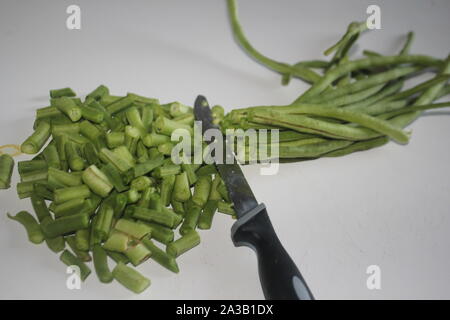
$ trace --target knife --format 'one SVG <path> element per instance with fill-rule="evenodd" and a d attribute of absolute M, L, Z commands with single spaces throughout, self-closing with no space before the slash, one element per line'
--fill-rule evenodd
<path fill-rule="evenodd" d="M 220 175 L 226 186 L 238 220 L 232 225 L 231 236 L 233 243 L 236 247 L 247 246 L 254 250 L 257 256 L 260 281 L 265 298 L 272 300 L 314 300 L 313 296 L 297 267 L 279 240 L 269 218 L 266 208 L 263 203 L 258 203 L 243 173 L 232 152 L 226 152 L 226 148 L 223 154 L 231 158 L 215 164 Z M 194 106 L 195 119 L 202 122 L 202 135 L 209 129 L 219 130 L 218 126 L 214 125 L 210 108 L 205 96 L 199 95 L 196 99 Z M 223 147 L 228 148 L 225 142 Z"/>

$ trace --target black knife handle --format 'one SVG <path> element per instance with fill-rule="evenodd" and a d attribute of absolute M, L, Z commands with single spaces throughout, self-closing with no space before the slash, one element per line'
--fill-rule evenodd
<path fill-rule="evenodd" d="M 297 267 L 282 245 L 278 238 L 267 213 L 264 204 L 260 204 L 255 208 L 236 221 L 232 228 L 232 239 L 235 246 L 247 246 L 251 248 L 256 252 L 258 263 L 260 281 L 265 298 L 271 300 L 314 300 L 313 296 Z"/>

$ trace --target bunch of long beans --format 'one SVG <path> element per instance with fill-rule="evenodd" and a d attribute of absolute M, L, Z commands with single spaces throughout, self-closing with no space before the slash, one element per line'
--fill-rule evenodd
<path fill-rule="evenodd" d="M 173 163 L 171 155 L 174 144 L 171 140 L 171 133 L 180 127 L 192 131 L 194 119 L 192 108 L 177 102 L 161 105 L 157 100 L 129 93 L 125 97 L 111 96 L 107 87 L 101 85 L 88 95 L 83 103 L 70 88 L 50 90 L 50 106 L 37 109 L 33 133 L 21 145 L 22 153 L 37 154 L 33 159 L 17 162 L 21 181 L 16 185 L 19 198 L 30 198 L 35 214 L 24 211 L 9 217 L 23 225 L 31 242 L 37 244 L 44 242 L 55 253 L 62 252 L 59 259 L 68 266 L 78 266 L 81 280 L 85 280 L 91 272 L 87 262 L 93 260 L 95 270 L 99 280 L 104 283 L 116 280 L 137 294 L 150 286 L 150 280 L 126 264 L 137 266 L 150 258 L 169 270 L 178 274 L 177 257 L 200 243 L 200 237 L 196 229 L 210 229 L 216 211 L 234 215 L 225 187 L 214 166 L 185 160 L 180 164 Z M 10 156 L 0 156 L 0 189 L 9 187 L 14 162 Z M 118 263 L 112 271 L 109 267 L 108 256 Z M 180 236 L 174 235 L 177 228 Z"/>
<path fill-rule="evenodd" d="M 402 49 L 398 55 L 386 56 L 370 51 L 364 51 L 365 58 L 350 61 L 348 53 L 360 35 L 366 28 L 366 23 L 351 23 L 343 37 L 335 44 L 325 51 L 325 55 L 334 54 L 329 61 L 320 60 L 304 61 L 292 65 L 275 61 L 259 53 L 247 40 L 238 21 L 235 0 L 227 0 L 232 28 L 236 39 L 243 49 L 257 61 L 282 75 L 282 84 L 288 84 L 291 78 L 298 78 L 311 83 L 311 87 L 290 104 L 283 106 L 259 106 L 233 110 L 220 122 L 224 130 L 232 128 L 251 129 L 281 129 L 280 138 L 276 145 L 279 149 L 278 156 L 282 159 L 314 159 L 320 157 L 333 157 L 378 147 L 387 143 L 390 139 L 403 144 L 408 142 L 410 134 L 402 130 L 421 115 L 424 110 L 446 107 L 450 106 L 449 102 L 432 104 L 434 101 L 450 93 L 450 87 L 447 83 L 450 76 L 450 57 L 444 60 L 422 55 L 410 55 L 409 53 L 414 34 L 410 32 Z M 403 89 L 405 82 L 425 72 L 430 72 L 434 74 L 433 78 L 408 89 Z M 269 148 L 263 154 L 269 154 L 270 145 L 262 145 Z M 257 160 L 265 160 L 260 155 Z"/>

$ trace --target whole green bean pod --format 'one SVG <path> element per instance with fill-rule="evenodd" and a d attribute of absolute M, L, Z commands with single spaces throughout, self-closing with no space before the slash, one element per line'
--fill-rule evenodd
<path fill-rule="evenodd" d="M 14 166 L 14 160 L 10 155 L 6 154 L 2 154 L 1 156 L 0 154 L 0 189 L 8 189 L 10 186 L 12 174 Z"/>
<path fill-rule="evenodd" d="M 295 101 L 295 103 L 306 101 L 312 97 L 320 94 L 334 81 L 340 77 L 350 72 L 357 70 L 368 68 L 383 67 L 381 66 L 396 65 L 410 63 L 426 66 L 442 66 L 442 60 L 436 59 L 422 55 L 403 55 L 397 56 L 387 56 L 373 57 L 350 61 L 340 65 L 332 69 L 309 89 L 298 98 Z"/>

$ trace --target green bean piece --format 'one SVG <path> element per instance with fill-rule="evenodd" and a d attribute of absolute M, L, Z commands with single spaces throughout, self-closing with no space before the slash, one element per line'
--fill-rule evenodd
<path fill-rule="evenodd" d="M 124 184 L 124 180 L 121 174 L 114 165 L 113 165 L 109 163 L 101 168 L 101 171 L 107 176 L 109 181 L 111 182 L 114 187 L 118 192 L 122 192 L 128 189 L 128 186 Z"/>
<path fill-rule="evenodd" d="M 96 194 L 104 198 L 110 193 L 114 186 L 113 185 L 105 174 L 99 169 L 95 165 L 91 165 L 83 171 L 82 178 L 83 182 Z"/>
<path fill-rule="evenodd" d="M 106 140 L 108 148 L 114 148 L 124 144 L 125 142 L 125 134 L 122 132 L 111 132 L 106 135 Z"/>
<path fill-rule="evenodd" d="M 216 174 L 217 173 L 217 169 L 216 169 L 215 165 L 211 164 L 208 164 L 201 167 L 196 171 L 196 175 L 199 176 L 208 176 L 212 174 Z"/>
<path fill-rule="evenodd" d="M 136 153 L 138 160 L 139 163 L 142 163 L 148 160 L 149 160 L 148 150 L 147 149 L 144 145 L 142 141 L 143 140 L 139 140 L 136 147 Z"/>
<path fill-rule="evenodd" d="M 128 201 L 128 203 L 134 203 L 138 202 L 141 196 L 140 192 L 134 189 L 129 189 L 127 193 Z"/>
<path fill-rule="evenodd" d="M 164 161 L 164 157 L 161 155 L 157 157 L 136 165 L 133 169 L 134 173 L 134 177 L 137 177 L 145 175 L 162 165 Z"/>
<path fill-rule="evenodd" d="M 48 171 L 48 185 L 54 189 L 61 188 L 78 186 L 82 185 L 82 180 L 81 176 L 73 173 L 69 173 L 64 171 L 53 168 L 49 168 Z"/>
<path fill-rule="evenodd" d="M 231 203 L 223 201 L 218 201 L 217 206 L 218 206 L 217 211 L 224 214 L 235 216 L 236 214 Z"/>
<path fill-rule="evenodd" d="M 125 145 L 130 151 L 131 155 L 136 153 L 137 146 L 137 142 L 139 141 L 140 136 L 140 132 L 138 128 L 129 125 L 125 127 Z"/>
<path fill-rule="evenodd" d="M 144 124 L 138 109 L 135 105 L 129 108 L 125 112 L 127 120 L 130 125 L 131 126 L 135 128 L 139 131 L 139 137 L 143 137 L 147 132 L 147 130 Z"/>
<path fill-rule="evenodd" d="M 171 142 L 167 142 L 158 146 L 158 151 L 162 154 L 168 156 L 170 156 L 175 145 L 175 144 Z"/>
<path fill-rule="evenodd" d="M 208 200 L 215 200 L 217 201 L 222 199 L 222 196 L 218 190 L 219 185 L 222 183 L 222 178 L 221 180 L 220 175 L 216 174 L 211 184 L 211 188 Z"/>
<path fill-rule="evenodd" d="M 52 143 L 51 143 L 43 150 L 43 154 L 46 162 L 47 162 L 49 168 L 50 167 L 58 169 L 61 169 L 61 165 L 59 156 L 56 144 Z"/>
<path fill-rule="evenodd" d="M 18 171 L 20 175 L 30 172 L 44 170 L 48 169 L 47 161 L 43 160 L 27 160 L 25 161 L 19 161 L 18 164 Z M 7 155 L 2 155 L 1 157 L 0 155 L 0 159 L 5 156 L 9 156 Z"/>
<path fill-rule="evenodd" d="M 141 111 L 142 117 L 141 115 L 142 122 L 144 126 L 146 132 L 148 132 L 151 130 L 154 117 L 153 112 L 152 104 L 146 104 L 142 106 Z M 141 136 L 142 139 L 145 136 Z"/>
<path fill-rule="evenodd" d="M 134 98 L 133 96 L 128 94 L 128 95 L 122 98 L 116 100 L 112 102 L 105 107 L 108 112 L 113 115 L 125 110 L 131 106 L 134 102 Z"/>
<path fill-rule="evenodd" d="M 113 208 L 109 205 L 102 203 L 99 210 L 95 224 L 93 222 L 92 226 L 94 233 L 96 233 L 103 242 L 107 239 L 112 227 L 114 212 Z"/>
<path fill-rule="evenodd" d="M 152 229 L 148 226 L 144 224 L 132 221 L 133 220 L 123 219 L 119 219 L 116 223 L 114 227 L 117 230 L 129 235 L 130 236 L 139 240 L 145 237 L 150 235 Z"/>
<path fill-rule="evenodd" d="M 167 227 L 161 225 L 161 224 L 149 222 L 143 222 L 139 221 L 138 223 L 144 224 L 144 225 L 148 226 L 151 230 L 151 238 L 161 243 L 166 245 L 174 240 L 174 231 L 171 229 Z"/>
<path fill-rule="evenodd" d="M 113 281 L 113 277 L 112 273 L 109 268 L 107 258 L 107 254 L 106 252 L 101 245 L 97 244 L 93 246 L 93 256 L 94 266 L 98 279 L 103 283 L 109 283 Z"/>
<path fill-rule="evenodd" d="M 37 109 L 36 110 L 36 120 L 40 120 L 45 119 L 56 117 L 62 115 L 62 114 L 56 107 L 52 106 L 49 106 Z"/>
<path fill-rule="evenodd" d="M 196 183 L 198 178 L 195 172 L 194 167 L 192 164 L 184 163 L 182 165 L 181 163 L 182 170 L 186 172 L 188 179 L 190 185 L 194 185 Z"/>
<path fill-rule="evenodd" d="M 0 189 L 8 189 L 10 186 L 12 174 L 14 166 L 14 160 L 10 155 L 6 154 L 2 154 L 1 156 L 0 154 Z"/>
<path fill-rule="evenodd" d="M 154 182 L 149 177 L 145 176 L 139 176 L 131 181 L 131 188 L 136 190 L 139 191 L 143 191 L 147 189 L 151 186 L 152 186 Z"/>
<path fill-rule="evenodd" d="M 52 191 L 48 189 L 48 184 L 44 183 L 40 182 L 36 183 L 33 184 L 33 192 L 40 197 L 45 198 L 43 199 L 53 201 L 54 199 L 53 193 Z"/>
<path fill-rule="evenodd" d="M 32 135 L 27 138 L 21 145 L 21 152 L 28 154 L 34 154 L 38 153 L 40 149 L 41 149 L 48 139 L 50 135 L 51 127 L 49 123 L 45 121 L 41 121 Z"/>
<path fill-rule="evenodd" d="M 161 202 L 164 206 L 168 206 L 170 203 L 172 197 L 172 193 L 174 186 L 176 177 L 174 176 L 176 175 L 168 175 L 163 178 L 161 184 L 160 183 Z"/>
<path fill-rule="evenodd" d="M 114 152 L 106 148 L 102 148 L 99 153 L 99 157 L 103 162 L 107 164 L 109 163 L 111 164 L 117 169 L 121 172 L 125 172 L 129 170 L 134 166 Z"/>
<path fill-rule="evenodd" d="M 29 197 L 33 194 L 34 190 L 34 185 L 38 184 L 39 183 L 46 183 L 46 180 L 37 180 L 39 181 L 35 181 L 21 182 L 17 183 L 16 188 L 19 199 L 23 199 Z"/>
<path fill-rule="evenodd" d="M 211 176 L 200 176 L 194 188 L 194 193 L 192 197 L 192 202 L 201 208 L 205 205 L 209 197 L 209 196 L 211 189 L 211 182 L 212 184 Z"/>
<path fill-rule="evenodd" d="M 109 89 L 105 85 L 101 85 L 99 86 L 86 96 L 87 99 L 98 100 L 99 100 L 103 97 L 109 95 Z"/>
<path fill-rule="evenodd" d="M 128 200 L 128 198 L 126 194 L 121 193 L 116 196 L 114 208 L 114 218 L 117 219 L 121 218 L 125 210 Z"/>
<path fill-rule="evenodd" d="M 124 253 L 130 260 L 130 261 L 134 266 L 138 266 L 139 265 L 150 258 L 151 254 L 152 254 L 150 250 L 140 242 L 138 241 L 133 240 L 131 241 L 130 241 L 127 249 Z"/>
<path fill-rule="evenodd" d="M 191 195 L 191 192 L 186 172 L 179 173 L 181 174 L 176 175 L 176 178 L 174 187 L 173 192 L 173 196 L 176 201 L 184 202 L 190 199 Z"/>
<path fill-rule="evenodd" d="M 168 244 L 166 248 L 166 250 L 167 254 L 175 258 L 179 256 L 187 251 L 200 244 L 200 238 L 199 234 L 195 231 L 191 230 L 180 238 L 175 241 Z"/>
<path fill-rule="evenodd" d="M 162 116 L 160 116 L 155 120 L 154 125 L 155 130 L 157 133 L 165 135 L 170 137 L 174 131 L 178 129 L 182 129 L 189 133 L 190 135 L 194 134 L 191 126 L 180 123 Z"/>
<path fill-rule="evenodd" d="M 227 188 L 226 187 L 222 180 L 221 180 L 217 188 L 217 190 L 221 196 L 221 199 L 223 199 L 227 202 L 230 202 L 230 200 Z"/>
<path fill-rule="evenodd" d="M 81 186 L 68 187 L 60 189 L 58 189 L 54 191 L 55 203 L 57 204 L 71 200 L 77 198 L 82 198 L 84 199 L 90 196 L 91 194 L 90 190 L 89 190 L 88 186 L 84 185 L 79 185 Z"/>
<path fill-rule="evenodd" d="M 53 201 L 50 205 L 49 208 L 54 214 L 56 219 L 57 218 L 64 216 L 72 215 L 80 212 L 83 207 L 84 207 L 85 203 L 85 199 L 81 198 L 77 198 L 75 199 L 69 200 L 65 202 L 57 204 Z"/>
<path fill-rule="evenodd" d="M 194 114 L 190 113 L 188 114 L 184 114 L 174 118 L 173 120 L 179 123 L 191 126 L 195 125 L 194 124 L 195 119 Z"/>
<path fill-rule="evenodd" d="M 72 120 L 70 121 L 76 122 L 81 119 L 82 115 L 82 111 L 79 105 L 72 99 L 68 97 L 62 97 L 58 98 L 52 98 L 51 101 L 51 105 L 56 107 L 60 112 L 64 114 Z"/>
<path fill-rule="evenodd" d="M 64 250 L 65 248 L 65 240 L 63 236 L 57 236 L 59 237 L 50 238 L 46 237 L 45 241 L 47 246 L 52 252 L 57 253 L 58 253 Z"/>
<path fill-rule="evenodd" d="M 43 233 L 39 224 L 36 220 L 29 212 L 25 211 L 21 211 L 14 216 L 13 216 L 8 213 L 6 214 L 9 218 L 18 222 L 25 228 L 29 241 L 35 244 L 39 244 L 43 242 L 45 238 Z"/>
<path fill-rule="evenodd" d="M 100 159 L 99 159 L 97 150 L 93 143 L 90 142 L 83 145 L 83 150 L 84 156 L 86 160 L 88 165 L 93 165 L 100 166 L 101 164 Z"/>
<path fill-rule="evenodd" d="M 198 220 L 198 228 L 203 230 L 207 230 L 211 228 L 213 219 L 218 207 L 218 200 L 208 200 L 205 205 L 201 214 Z"/>
<path fill-rule="evenodd" d="M 146 238 L 142 240 L 142 243 L 150 250 L 152 254 L 151 254 L 150 258 L 155 261 L 162 266 L 171 271 L 175 273 L 179 273 L 179 268 L 177 264 L 176 260 L 154 244 L 150 239 Z"/>
<path fill-rule="evenodd" d="M 152 192 L 149 197 L 148 208 L 154 210 L 159 211 L 163 210 L 163 206 L 162 204 L 160 195 L 156 193 Z"/>
<path fill-rule="evenodd" d="M 84 169 L 85 165 L 85 161 L 83 157 L 81 157 L 81 153 L 78 145 L 71 141 L 67 141 L 65 145 L 65 149 L 68 162 L 70 169 L 74 171 L 80 171 Z"/>
<path fill-rule="evenodd" d="M 148 147 L 158 147 L 158 146 L 171 141 L 169 136 L 155 133 L 156 132 L 152 132 L 152 133 L 147 134 L 144 136 L 142 140 L 145 146 Z"/>
<path fill-rule="evenodd" d="M 47 222 L 42 224 L 42 230 L 45 236 L 52 238 L 62 235 L 72 233 L 78 230 L 87 228 L 89 225 L 89 215 L 84 213 L 77 214 L 66 216 L 56 219 L 57 220 Z"/>
<path fill-rule="evenodd" d="M 21 182 L 33 182 L 47 179 L 48 173 L 46 169 L 42 170 L 41 170 L 30 172 L 25 173 L 21 175 Z"/>
<path fill-rule="evenodd" d="M 196 204 L 192 204 L 186 212 L 185 217 L 184 215 L 184 220 L 179 230 L 181 235 L 185 235 L 189 232 L 196 229 L 197 225 L 202 209 L 202 207 L 196 205 Z"/>
<path fill-rule="evenodd" d="M 71 88 L 67 87 L 66 88 L 56 89 L 50 90 L 50 96 L 51 98 L 70 97 L 75 97 L 76 95 L 76 94 Z"/>
<path fill-rule="evenodd" d="M 180 173 L 181 171 L 181 167 L 180 165 L 170 164 L 171 165 L 167 165 L 161 166 L 157 168 L 152 172 L 154 172 L 154 176 L 158 178 L 163 178 L 167 176 L 176 175 Z"/>
<path fill-rule="evenodd" d="M 104 244 L 104 249 L 111 251 L 123 253 L 127 250 L 128 246 L 129 238 L 127 234 L 114 230 L 109 236 L 108 238 Z"/>
<path fill-rule="evenodd" d="M 125 287 L 131 291 L 137 294 L 142 292 L 149 287 L 151 283 L 150 280 L 142 275 L 137 271 L 121 262 L 119 262 L 113 270 L 112 272 L 115 279 Z"/>
<path fill-rule="evenodd" d="M 133 211 L 133 218 L 150 222 L 155 222 L 167 227 L 172 228 L 175 226 L 178 221 L 175 213 L 169 215 L 168 212 L 164 212 L 142 207 L 135 207 Z"/>
<path fill-rule="evenodd" d="M 80 272 L 80 278 L 83 282 L 90 275 L 91 271 L 89 267 L 80 259 L 67 250 L 64 250 L 60 257 L 60 260 L 66 265 L 70 267 L 72 266 L 76 266 L 79 268 Z"/>
<path fill-rule="evenodd" d="M 76 243 L 75 236 L 69 236 L 65 238 L 65 240 L 69 246 L 69 247 L 73 252 L 80 260 L 84 262 L 88 262 L 92 260 L 92 258 L 88 251 L 84 251 L 80 250 L 76 247 Z"/>
<path fill-rule="evenodd" d="M 77 230 L 75 234 L 75 247 L 78 249 L 76 250 L 85 251 L 89 251 L 90 247 L 89 238 L 89 229 L 79 229 L 81 230 Z"/>
<path fill-rule="evenodd" d="M 31 198 L 31 203 L 36 215 L 39 222 L 41 222 L 45 219 L 47 218 L 51 218 L 51 215 L 46 205 L 45 200 L 41 197 L 35 194 L 32 194 L 30 200 Z"/>
<path fill-rule="evenodd" d="M 114 260 L 117 263 L 122 262 L 120 263 L 126 264 L 130 263 L 130 262 L 129 258 L 124 255 L 124 254 L 117 252 L 106 250 L 105 250 L 108 256 Z"/>
<path fill-rule="evenodd" d="M 172 193 L 171 205 L 175 213 L 182 215 L 186 214 L 185 213 L 185 209 L 184 208 L 183 202 L 182 202 L 175 200 L 173 195 Z"/>
<path fill-rule="evenodd" d="M 105 113 L 100 110 L 89 106 L 83 106 L 81 109 L 82 114 L 82 118 L 98 124 L 103 122 L 105 117 Z"/>

